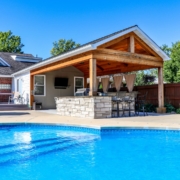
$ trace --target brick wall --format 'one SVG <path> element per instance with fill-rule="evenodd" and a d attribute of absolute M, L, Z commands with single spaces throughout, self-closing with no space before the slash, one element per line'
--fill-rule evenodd
<path fill-rule="evenodd" d="M 4 78 L 0 77 L 0 84 L 11 84 L 12 80 L 12 78 Z"/>
<path fill-rule="evenodd" d="M 1 87 L 1 85 L 3 85 L 7 84 L 12 85 L 12 78 L 2 78 L 0 77 L 0 93 L 11 93 L 11 89 L 5 89 Z M 9 95 L 0 95 L 0 102 L 8 102 Z"/>

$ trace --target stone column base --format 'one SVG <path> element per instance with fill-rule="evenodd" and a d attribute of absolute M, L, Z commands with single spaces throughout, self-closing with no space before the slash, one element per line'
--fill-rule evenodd
<path fill-rule="evenodd" d="M 156 107 L 157 113 L 166 113 L 166 108 L 164 107 L 158 107 L 157 109 Z"/>

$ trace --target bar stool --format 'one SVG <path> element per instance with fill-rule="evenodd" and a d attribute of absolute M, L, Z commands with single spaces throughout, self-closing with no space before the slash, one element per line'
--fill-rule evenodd
<path fill-rule="evenodd" d="M 115 117 L 114 114 L 117 113 L 117 117 L 119 117 L 119 112 L 121 111 L 123 115 L 123 108 L 124 110 L 123 105 L 123 101 L 124 103 L 123 99 L 126 94 L 126 92 L 120 91 L 122 92 L 117 92 L 115 97 L 112 98 L 112 117 Z M 121 105 L 121 108 L 118 106 Z"/>
<path fill-rule="evenodd" d="M 124 99 L 124 103 L 125 105 L 123 110 L 123 114 L 125 117 L 125 112 L 128 111 L 130 117 L 131 116 L 131 112 L 134 111 L 134 114 L 136 114 L 135 106 L 135 102 L 138 92 L 137 91 L 133 91 L 133 92 L 127 94 L 125 98 Z M 133 104 L 133 109 L 132 107 Z"/>

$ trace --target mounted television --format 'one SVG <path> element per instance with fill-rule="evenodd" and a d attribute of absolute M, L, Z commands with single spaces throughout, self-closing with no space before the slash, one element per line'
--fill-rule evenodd
<path fill-rule="evenodd" d="M 54 83 L 55 90 L 56 89 L 66 89 L 68 85 L 68 78 L 62 78 L 56 77 Z"/>

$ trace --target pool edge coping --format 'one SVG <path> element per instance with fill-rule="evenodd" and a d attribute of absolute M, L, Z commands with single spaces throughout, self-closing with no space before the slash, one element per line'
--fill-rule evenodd
<path fill-rule="evenodd" d="M 82 128 L 87 129 L 85 128 L 96 130 L 100 130 L 98 131 L 105 130 L 116 130 L 120 129 L 118 130 L 126 129 L 149 130 L 170 130 L 174 131 L 172 130 L 180 131 L 180 128 L 170 127 L 160 127 L 156 126 L 158 127 L 153 126 L 155 127 L 141 126 L 105 126 L 89 125 L 72 124 L 60 123 L 49 123 L 45 122 L 47 123 L 33 122 L 0 122 L 0 126 L 5 125 L 43 125 L 41 126 L 45 125 L 56 126 L 69 127 Z"/>

